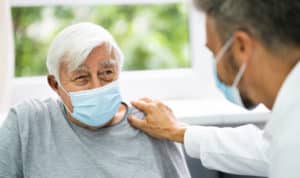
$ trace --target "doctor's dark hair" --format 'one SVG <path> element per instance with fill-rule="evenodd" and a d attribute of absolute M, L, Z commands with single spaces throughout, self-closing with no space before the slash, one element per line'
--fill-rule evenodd
<path fill-rule="evenodd" d="M 223 42 L 227 39 L 237 30 L 245 31 L 259 40 L 263 43 L 265 47 L 271 50 L 276 50 L 287 47 L 300 47 L 300 0 L 193 0 L 197 8 L 203 11 L 209 16 L 213 18 L 221 38 L 222 38 Z"/>

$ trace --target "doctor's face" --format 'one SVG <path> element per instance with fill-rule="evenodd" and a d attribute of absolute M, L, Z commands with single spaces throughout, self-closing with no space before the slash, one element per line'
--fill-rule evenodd
<path fill-rule="evenodd" d="M 229 49 L 225 53 L 219 61 L 217 65 L 217 72 L 219 77 L 226 85 L 231 86 L 234 82 L 239 71 L 241 67 L 244 63 L 248 63 L 251 55 L 249 51 L 245 53 L 239 43 L 236 45 L 236 40 L 234 35 L 232 35 L 233 41 Z M 226 42 L 222 42 L 222 41 L 219 35 L 219 30 L 217 30 L 214 20 L 207 15 L 206 22 L 207 44 L 207 46 L 211 51 L 214 55 L 216 57 L 220 52 Z M 245 87 L 245 81 L 244 79 L 247 72 L 245 71 L 238 85 L 238 88 L 240 92 L 241 98 L 244 104 L 247 108 L 251 108 L 258 105 L 249 98 L 247 87 Z M 236 54 L 238 54 L 239 59 L 242 59 L 237 61 Z M 244 59 L 248 59 L 246 62 Z"/>

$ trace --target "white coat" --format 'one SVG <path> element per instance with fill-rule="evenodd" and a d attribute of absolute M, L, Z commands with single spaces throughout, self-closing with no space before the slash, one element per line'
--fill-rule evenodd
<path fill-rule="evenodd" d="M 290 73 L 283 84 L 276 99 L 270 119 L 263 130 L 261 130 L 253 125 L 247 125 L 236 128 L 223 128 L 199 126 L 192 126 L 187 129 L 184 139 L 184 145 L 188 154 L 192 157 L 201 159 L 203 165 L 208 168 L 234 174 L 260 176 L 272 178 L 300 178 L 300 63 L 298 63 Z"/>

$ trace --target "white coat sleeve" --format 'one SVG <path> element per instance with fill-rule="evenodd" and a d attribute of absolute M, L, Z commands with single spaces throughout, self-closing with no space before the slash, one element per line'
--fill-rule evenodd
<path fill-rule="evenodd" d="M 235 128 L 224 128 L 200 126 L 192 126 L 187 129 L 184 138 L 184 145 L 188 155 L 195 158 L 201 159 L 203 165 L 207 168 L 216 170 L 228 173 L 241 175 L 264 176 L 268 176 L 268 161 L 266 155 L 268 143 L 263 136 L 263 131 L 253 125 L 246 125 Z"/>

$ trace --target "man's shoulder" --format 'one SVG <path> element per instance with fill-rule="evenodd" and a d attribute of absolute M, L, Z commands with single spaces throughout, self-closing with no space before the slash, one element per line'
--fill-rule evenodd
<path fill-rule="evenodd" d="M 176 142 L 172 142 L 167 140 L 162 140 L 151 137 L 146 134 L 142 132 L 145 135 L 149 138 L 150 138 L 151 142 L 155 145 L 155 147 L 165 148 L 168 150 L 161 149 L 159 150 L 164 152 L 163 154 L 167 155 L 167 153 L 170 153 L 178 152 L 178 150 L 179 146 L 174 143 Z M 140 119 L 144 119 L 145 118 L 145 114 L 142 111 L 128 103 L 127 101 L 126 103 L 128 106 L 129 110 L 128 115 L 132 115 Z M 176 154 L 178 153 L 174 153 Z"/>
<path fill-rule="evenodd" d="M 10 114 L 14 114 L 17 119 L 21 122 L 31 122 L 40 120 L 42 118 L 54 109 L 56 109 L 59 107 L 59 103 L 58 99 L 54 98 L 37 99 L 35 98 L 28 98 L 14 105 L 10 110 L 8 116 L 8 118 Z"/>
<path fill-rule="evenodd" d="M 58 100 L 55 98 L 47 98 L 43 99 L 31 98 L 27 98 L 19 102 L 12 107 L 12 109 L 18 112 L 25 112 L 29 111 L 34 112 L 40 112 L 40 110 L 47 109 L 47 108 L 55 105 L 58 104 Z"/>
<path fill-rule="evenodd" d="M 122 102 L 125 103 L 128 107 L 128 115 L 132 115 L 140 119 L 144 119 L 145 115 L 142 111 L 132 105 L 128 102 L 124 101 L 126 102 Z"/>

